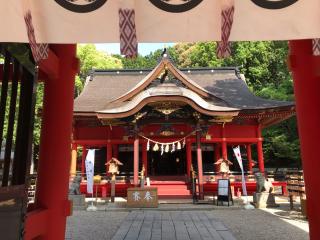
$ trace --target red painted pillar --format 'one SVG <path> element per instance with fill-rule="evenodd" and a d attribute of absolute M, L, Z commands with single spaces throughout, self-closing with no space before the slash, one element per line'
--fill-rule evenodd
<path fill-rule="evenodd" d="M 114 144 L 113 147 L 113 156 L 118 159 L 119 155 L 119 150 L 118 146 L 119 148 L 118 144 Z"/>
<path fill-rule="evenodd" d="M 289 61 L 293 76 L 294 82 L 294 88 L 296 103 L 298 126 L 300 141 L 302 162 L 307 196 L 307 208 L 309 223 L 309 232 L 311 240 L 316 240 L 320 239 L 320 209 L 319 200 L 320 196 L 319 181 L 319 173 L 320 165 L 318 149 L 319 147 L 320 124 L 320 107 L 319 109 L 320 97 L 319 91 L 320 87 L 320 57 L 312 55 L 312 40 L 297 40 L 289 42 L 290 52 Z"/>
<path fill-rule="evenodd" d="M 77 144 L 73 143 L 72 142 L 71 150 L 71 154 L 70 171 L 70 177 L 72 178 L 76 175 L 77 169 Z"/>
<path fill-rule="evenodd" d="M 134 185 L 137 186 L 138 186 L 139 182 L 138 180 L 139 164 L 139 139 L 138 135 L 136 135 L 134 141 L 134 162 L 133 166 L 134 178 Z"/>
<path fill-rule="evenodd" d="M 85 161 L 87 153 L 88 149 L 87 151 L 87 146 L 85 145 L 83 145 L 82 154 L 81 170 L 81 176 L 84 177 L 85 175 Z"/>
<path fill-rule="evenodd" d="M 215 145 L 214 152 L 214 161 L 217 162 L 221 157 L 220 149 L 221 151 L 219 144 L 216 143 Z M 219 166 L 218 164 L 214 164 L 214 170 L 216 173 L 219 172 Z"/>
<path fill-rule="evenodd" d="M 51 48 L 59 58 L 59 73 L 57 79 L 47 79 L 45 82 L 42 119 L 40 154 L 39 159 L 35 205 L 36 208 L 43 208 L 48 210 L 46 220 L 46 232 L 39 238 L 49 240 L 63 240 L 65 237 L 66 219 L 70 212 L 70 203 L 68 199 L 69 170 L 70 150 L 72 127 L 74 89 L 74 81 L 78 67 L 78 63 L 76 57 L 76 45 L 72 44 L 62 44 L 60 45 L 51 45 Z"/>
<path fill-rule="evenodd" d="M 246 147 L 247 152 L 248 168 L 248 172 L 252 173 L 252 155 L 251 148 L 251 144 L 247 144 Z"/>
<path fill-rule="evenodd" d="M 148 162 L 147 147 L 147 143 L 144 143 L 142 146 L 142 161 L 145 168 L 145 176 L 148 176 Z"/>
<path fill-rule="evenodd" d="M 261 126 L 260 123 L 257 127 L 257 137 L 258 135 L 257 150 L 258 159 L 259 171 L 262 173 L 266 172 L 265 171 L 264 166 L 263 149 L 263 140 L 261 134 Z"/>
<path fill-rule="evenodd" d="M 113 156 L 112 151 L 112 145 L 109 141 L 107 144 L 107 151 L 106 158 L 106 162 L 110 160 L 111 160 L 112 156 Z"/>
<path fill-rule="evenodd" d="M 221 130 L 222 134 L 222 155 L 223 159 L 228 159 L 227 150 L 227 142 L 225 136 L 225 124 L 223 124 L 222 127 L 222 132 Z"/>
<path fill-rule="evenodd" d="M 107 150 L 106 155 L 106 164 L 110 159 L 111 161 L 112 155 L 112 145 L 109 141 L 109 139 L 106 147 L 106 152 Z M 110 176 L 112 175 L 108 173 L 109 166 L 106 165 L 106 176 Z"/>
<path fill-rule="evenodd" d="M 191 175 L 191 171 L 192 157 L 192 149 L 191 142 L 189 141 L 187 141 L 186 146 L 186 157 L 187 171 L 187 175 L 190 179 Z"/>
<path fill-rule="evenodd" d="M 199 197 L 200 199 L 204 199 L 203 188 L 203 171 L 202 158 L 201 141 L 201 130 L 198 124 L 197 129 L 196 137 L 197 143 L 197 157 L 198 171 L 199 189 Z"/>

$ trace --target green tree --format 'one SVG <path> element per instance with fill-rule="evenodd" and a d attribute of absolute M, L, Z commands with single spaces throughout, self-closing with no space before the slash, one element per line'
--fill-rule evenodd
<path fill-rule="evenodd" d="M 79 75 L 76 79 L 76 81 L 75 96 L 76 96 L 81 92 L 86 78 L 89 74 L 91 70 L 96 69 L 119 69 L 123 67 L 121 60 L 116 57 L 111 56 L 104 52 L 100 51 L 97 50 L 94 44 L 87 44 L 85 45 L 78 45 L 77 52 L 78 57 L 80 60 L 80 71 Z"/>
<path fill-rule="evenodd" d="M 113 55 L 116 57 L 122 62 L 124 70 L 125 69 L 152 69 L 157 65 L 161 58 L 161 55 L 163 51 L 163 49 L 159 49 L 145 56 L 138 55 L 136 58 L 126 58 L 120 55 Z M 176 58 L 177 56 L 176 51 L 174 47 L 167 47 L 167 52 L 172 60 L 176 63 Z"/>
<path fill-rule="evenodd" d="M 236 66 L 240 67 L 240 71 L 246 76 L 246 81 L 249 86 L 253 88 L 254 91 L 262 88 L 271 84 L 277 86 L 284 81 L 287 81 L 291 79 L 287 66 L 286 61 L 288 50 L 287 43 L 283 41 L 284 42 L 266 41 L 262 41 L 260 42 L 237 42 L 233 44 L 232 51 L 233 53 L 231 57 L 224 60 L 223 66 Z"/>
<path fill-rule="evenodd" d="M 199 43 L 179 43 L 175 45 L 173 47 L 176 52 L 177 57 L 176 57 L 178 61 L 176 63 L 179 67 L 183 68 L 198 67 L 218 67 L 222 65 L 223 61 L 223 60 L 217 58 L 215 53 L 216 51 L 216 43 L 214 42 L 201 42 Z"/>

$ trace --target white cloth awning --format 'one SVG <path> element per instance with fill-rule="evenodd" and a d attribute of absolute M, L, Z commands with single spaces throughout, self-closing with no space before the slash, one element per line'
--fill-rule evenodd
<path fill-rule="evenodd" d="M 221 10 L 224 5 L 232 4 L 233 0 L 191 0 L 187 2 L 180 0 L 173 0 L 168 2 L 148 0 L 96 0 L 90 3 L 85 0 L 77 0 L 73 2 L 66 0 L 27 0 L 27 8 L 31 10 L 37 42 L 54 43 L 78 43 L 119 42 L 119 19 L 118 12 L 119 8 L 133 8 L 135 12 L 136 31 L 138 42 L 184 42 L 221 40 Z M 230 41 L 254 40 L 280 40 L 314 38 L 320 38 L 320 0 L 234 0 L 234 19 L 230 37 Z M 0 37 L 0 42 L 28 42 L 27 34 L 24 19 L 24 7 L 21 0 L 0 1 L 0 22 L 2 23 Z M 182 4 L 199 3 L 189 10 L 183 12 L 170 12 L 173 6 L 168 6 L 167 10 L 162 10 L 151 2 L 159 2 L 163 4 Z M 267 9 L 274 4 L 282 3 L 283 7 L 279 9 Z M 88 12 L 73 12 L 83 9 L 88 10 L 98 8 Z M 71 10 L 66 9 L 65 6 L 71 6 Z"/>

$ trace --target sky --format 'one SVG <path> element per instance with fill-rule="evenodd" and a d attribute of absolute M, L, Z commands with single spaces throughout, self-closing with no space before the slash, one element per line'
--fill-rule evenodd
<path fill-rule="evenodd" d="M 171 43 L 139 43 L 138 46 L 138 52 L 143 56 L 147 55 L 151 52 L 155 51 L 155 50 L 164 48 L 164 46 L 172 46 L 175 44 Z M 98 50 L 106 52 L 110 54 L 120 54 L 120 44 L 118 43 L 110 43 L 106 44 L 95 44 Z"/>

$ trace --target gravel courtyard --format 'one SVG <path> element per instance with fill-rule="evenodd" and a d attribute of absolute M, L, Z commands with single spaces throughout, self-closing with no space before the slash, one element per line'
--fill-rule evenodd
<path fill-rule="evenodd" d="M 261 209 L 245 210 L 241 208 L 222 208 L 204 209 L 195 210 L 190 204 L 190 211 L 187 207 L 183 210 L 172 211 L 174 205 L 169 205 L 168 211 L 163 207 L 159 210 L 138 210 L 128 211 L 121 209 L 118 211 L 99 211 L 95 212 L 79 211 L 74 211 L 72 216 L 68 218 L 66 236 L 66 240 L 97 240 L 112 239 L 121 225 L 123 227 L 118 231 L 122 231 L 133 215 L 146 216 L 152 214 L 159 219 L 170 216 L 174 219 L 179 219 L 179 214 L 182 216 L 190 216 L 190 218 L 196 220 L 202 216 L 207 216 L 220 222 L 227 228 L 236 239 L 241 240 L 262 240 L 267 239 L 296 240 L 305 240 L 309 239 L 308 232 L 308 224 L 306 220 L 302 218 L 298 212 L 290 212 L 287 205 L 284 205 L 279 208 L 260 210 Z M 185 239 L 216 239 L 203 236 L 194 236 L 188 235 Z M 143 218 L 138 231 L 145 231 L 140 229 L 141 225 L 148 220 L 147 217 Z M 134 238 L 127 233 L 126 237 L 132 239 L 138 239 L 138 237 Z M 225 235 L 224 240 L 234 239 Z"/>

